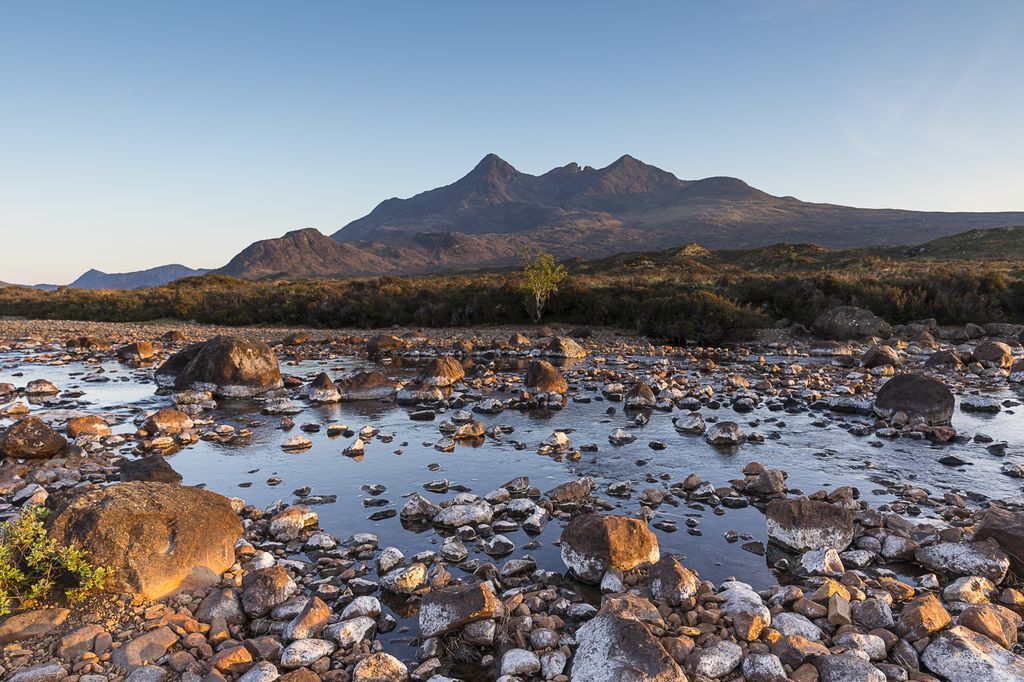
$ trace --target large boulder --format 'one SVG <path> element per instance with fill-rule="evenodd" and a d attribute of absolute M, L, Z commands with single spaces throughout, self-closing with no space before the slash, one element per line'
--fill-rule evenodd
<path fill-rule="evenodd" d="M 939 379 L 915 374 L 901 374 L 890 379 L 877 392 L 873 407 L 876 414 L 885 419 L 891 419 L 902 412 L 911 420 L 919 418 L 931 425 L 949 425 L 954 411 L 955 399 L 951 391 Z"/>
<path fill-rule="evenodd" d="M 988 367 L 994 367 L 1006 369 L 1011 368 L 1014 363 L 1014 358 L 1012 349 L 1008 344 L 997 341 L 987 341 L 978 345 L 974 350 L 971 357 L 972 362 L 978 362 Z"/>
<path fill-rule="evenodd" d="M 602 608 L 601 612 L 578 629 L 576 636 L 578 646 L 572 661 L 571 679 L 592 682 L 684 682 L 688 678 L 659 640 L 644 623 L 628 610 Z"/>
<path fill-rule="evenodd" d="M 67 446 L 67 440 L 39 418 L 34 416 L 27 416 L 6 429 L 0 436 L 0 457 L 15 459 L 46 459 L 63 455 Z"/>
<path fill-rule="evenodd" d="M 442 387 L 451 386 L 465 377 L 465 371 L 460 362 L 452 356 L 440 356 L 430 361 L 419 376 L 419 382 L 426 385 Z"/>
<path fill-rule="evenodd" d="M 988 638 L 963 626 L 956 626 L 939 634 L 924 651 L 921 658 L 928 670 L 951 682 L 1018 682 L 1024 679 L 1024 658 L 1003 648 Z"/>
<path fill-rule="evenodd" d="M 567 390 L 567 383 L 559 371 L 549 362 L 542 360 L 534 360 L 528 366 L 525 378 L 525 386 L 530 389 L 545 393 L 565 394 Z"/>
<path fill-rule="evenodd" d="M 173 387 L 179 390 L 190 390 L 211 391 L 216 397 L 229 398 L 248 398 L 284 387 L 277 359 L 270 347 L 261 341 L 227 336 L 217 336 L 209 341 L 186 348 L 172 356 L 157 370 L 158 382 L 167 383 L 167 377 L 173 377 Z"/>
<path fill-rule="evenodd" d="M 993 542 L 940 542 L 916 550 L 914 558 L 916 562 L 935 572 L 958 576 L 978 576 L 983 577 L 997 584 L 1004 579 L 1010 565 L 1009 557 Z"/>
<path fill-rule="evenodd" d="M 1019 576 L 1024 576 L 1024 512 L 1008 510 L 996 507 L 990 507 L 976 528 L 973 539 L 979 541 L 990 539 L 998 543 L 1009 558 L 1012 570 Z"/>
<path fill-rule="evenodd" d="M 392 381 L 379 372 L 371 371 L 367 372 L 358 372 L 335 383 L 342 401 L 383 400 L 391 398 L 401 386 L 400 382 Z"/>
<path fill-rule="evenodd" d="M 822 313 L 814 321 L 812 325 L 813 331 L 822 337 L 840 340 L 858 339 L 868 337 L 879 337 L 884 338 L 891 335 L 892 329 L 889 324 L 868 310 L 851 306 L 841 306 Z"/>
<path fill-rule="evenodd" d="M 793 550 L 804 551 L 830 548 L 840 552 L 850 545 L 853 539 L 853 512 L 839 506 L 820 501 L 799 498 L 773 501 L 768 504 L 766 511 L 767 531 L 770 539 Z"/>
<path fill-rule="evenodd" d="M 894 348 L 888 345 L 877 345 L 866 351 L 862 357 L 861 362 L 862 366 L 867 369 L 871 369 L 883 366 L 891 366 L 895 367 L 901 364 L 899 355 Z"/>
<path fill-rule="evenodd" d="M 311 402 L 318 403 L 331 403 L 340 401 L 341 397 L 337 387 L 326 372 L 320 372 L 314 379 L 305 389 L 305 394 Z"/>
<path fill-rule="evenodd" d="M 77 438 L 81 436 L 89 436 L 104 437 L 112 434 L 112 430 L 104 418 L 95 414 L 70 418 L 67 422 L 65 429 L 69 438 Z"/>
<path fill-rule="evenodd" d="M 419 625 L 421 637 L 433 637 L 453 632 L 474 621 L 491 618 L 497 615 L 500 603 L 487 583 L 480 582 L 447 587 L 439 590 L 432 590 L 424 597 L 419 610 Z"/>
<path fill-rule="evenodd" d="M 128 482 L 105 487 L 72 492 L 60 499 L 47 523 L 50 536 L 63 545 L 75 545 L 86 551 L 92 562 L 114 569 L 108 588 L 114 591 L 136 593 L 148 599 L 159 599 L 180 590 L 208 587 L 216 583 L 222 573 L 234 563 L 234 544 L 242 534 L 242 526 L 228 499 L 214 493 L 194 488 L 154 482 Z"/>
<path fill-rule="evenodd" d="M 643 521 L 635 518 L 588 513 L 574 517 L 561 534 L 561 556 L 564 563 L 578 579 L 587 583 L 598 584 L 609 569 L 615 568 L 621 571 L 628 571 L 643 565 L 656 563 L 660 557 L 658 540 Z"/>
<path fill-rule="evenodd" d="M 577 342 L 570 338 L 566 337 L 554 337 L 545 350 L 546 354 L 553 357 L 570 358 L 585 358 L 586 352 Z"/>

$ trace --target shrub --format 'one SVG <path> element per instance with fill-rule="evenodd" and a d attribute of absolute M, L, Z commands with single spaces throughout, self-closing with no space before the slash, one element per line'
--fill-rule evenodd
<path fill-rule="evenodd" d="M 17 518 L 0 525 L 0 618 L 15 609 L 38 607 L 62 599 L 69 603 L 75 603 L 103 587 L 110 575 L 110 569 L 96 566 L 89 562 L 85 552 L 75 547 L 63 547 L 47 535 L 44 520 L 48 512 L 42 507 L 37 506 L 24 512 Z"/>

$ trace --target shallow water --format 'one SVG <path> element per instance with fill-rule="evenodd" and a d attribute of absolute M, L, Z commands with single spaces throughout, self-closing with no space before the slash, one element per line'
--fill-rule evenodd
<path fill-rule="evenodd" d="M 338 495 L 336 503 L 315 506 L 322 528 L 343 540 L 356 532 L 376 532 L 382 546 L 395 545 L 407 555 L 439 546 L 440 536 L 432 530 L 418 533 L 404 529 L 397 517 L 371 522 L 369 514 L 387 508 L 400 509 L 407 495 L 416 491 L 437 502 L 455 495 L 428 493 L 422 485 L 442 477 L 482 495 L 521 474 L 543 490 L 584 475 L 594 477 L 600 495 L 611 481 L 633 480 L 632 499 L 611 499 L 625 514 L 637 511 L 639 492 L 646 487 L 665 487 L 693 472 L 721 487 L 741 476 L 742 467 L 752 460 L 789 472 L 788 486 L 807 492 L 844 485 L 858 486 L 863 498 L 879 503 L 894 501 L 878 480 L 909 481 L 940 497 L 943 491 L 975 491 L 994 498 L 1023 500 L 1021 482 L 999 473 L 1004 461 L 1024 461 L 1024 407 L 1009 408 L 993 416 L 955 412 L 953 424 L 961 434 L 983 433 L 1010 444 L 1006 458 L 993 456 L 979 443 L 938 446 L 908 438 L 892 441 L 850 435 L 845 429 L 869 418 L 808 411 L 799 413 L 773 412 L 763 408 L 741 415 L 728 408 L 702 410 L 706 417 L 730 419 L 767 436 L 763 444 L 748 443 L 731 450 L 715 449 L 699 437 L 676 433 L 670 419 L 681 412 L 650 412 L 650 423 L 637 428 L 621 404 L 602 399 L 598 391 L 580 390 L 594 400 L 588 404 L 569 401 L 562 411 L 507 412 L 497 415 L 474 415 L 487 425 L 511 425 L 515 430 L 500 440 L 488 438 L 479 446 L 459 444 L 452 454 L 433 449 L 444 414 L 432 422 L 410 421 L 408 410 L 390 403 L 370 402 L 311 407 L 297 400 L 304 412 L 293 417 L 297 427 L 288 433 L 277 428 L 281 418 L 262 415 L 254 402 L 221 402 L 216 422 L 252 428 L 252 437 L 233 445 L 202 441 L 167 458 L 187 482 L 263 506 L 278 500 L 298 501 L 291 491 L 309 485 L 314 495 Z M 678 532 L 655 530 L 664 552 L 677 553 L 704 578 L 719 582 L 733 575 L 761 589 L 777 581 L 764 558 L 742 548 L 750 540 L 767 542 L 763 514 L 753 506 L 717 514 L 699 505 L 660 505 L 654 519 L 677 521 Z M 22 361 L 26 353 L 0 353 L 0 381 L 22 385 L 35 378 L 48 378 L 63 390 L 83 390 L 84 395 L 65 407 L 113 415 L 126 421 L 135 412 L 169 404 L 148 381 L 151 369 L 134 369 L 118 364 L 52 366 Z M 283 452 L 279 445 L 310 422 L 323 425 L 339 421 L 355 431 L 370 424 L 394 440 L 386 444 L 374 438 L 360 460 L 341 454 L 354 438 L 328 437 L 325 430 L 307 434 L 314 446 L 301 453 Z M 555 520 L 535 539 L 520 531 L 507 535 L 518 546 L 511 556 L 532 555 L 544 569 L 563 570 L 554 542 L 562 529 Z M 557 430 L 567 430 L 574 446 L 596 443 L 600 451 L 583 454 L 579 461 L 559 461 L 536 454 L 537 445 Z M 304 378 L 325 370 L 336 375 L 370 364 L 362 358 L 283 365 L 282 371 Z M 363 484 L 384 484 L 387 506 L 364 507 Z M 637 441 L 620 447 L 609 445 L 608 434 L 619 427 L 636 432 Z M 939 465 L 938 458 L 953 453 L 972 464 L 956 468 Z M 1001 400 L 1021 401 L 1024 394 L 1018 387 L 990 394 Z M 91 384 L 82 379 L 101 365 L 111 381 Z M 392 374 L 416 371 L 407 361 L 384 369 Z M 729 529 L 747 536 L 729 543 L 722 536 Z M 688 533 L 687 519 L 698 519 L 699 536 Z M 668 444 L 658 452 L 647 446 L 654 439 Z M 521 549 L 531 539 L 541 544 L 534 550 Z M 33 411 L 52 412 L 52 406 L 32 405 Z M 492 560 L 467 544 L 473 557 Z M 398 643 L 404 635 L 398 631 L 387 638 Z M 516 440 L 529 444 L 525 450 L 514 449 Z M 117 431 L 135 429 L 128 420 Z M 268 485 L 270 477 L 282 479 L 279 485 Z M 650 473 L 658 482 L 644 482 Z"/>

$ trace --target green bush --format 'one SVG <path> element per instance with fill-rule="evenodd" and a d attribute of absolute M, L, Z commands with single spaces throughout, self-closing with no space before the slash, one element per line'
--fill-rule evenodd
<path fill-rule="evenodd" d="M 25 511 L 17 518 L 0 525 L 0 618 L 15 609 L 32 608 L 50 604 L 62 599 L 68 603 L 75 603 L 103 587 L 110 575 L 110 569 L 96 566 L 89 562 L 85 552 L 75 547 L 63 547 L 47 536 L 44 520 L 47 514 L 45 508 L 37 506 Z"/>

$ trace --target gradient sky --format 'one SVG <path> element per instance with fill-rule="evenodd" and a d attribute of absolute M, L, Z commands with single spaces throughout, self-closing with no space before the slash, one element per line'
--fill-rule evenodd
<path fill-rule="evenodd" d="M 66 283 L 92 266 L 112 273 L 178 262 L 194 267 L 218 267 L 250 242 L 309 225 L 330 233 L 389 197 L 409 195 L 456 180 L 489 151 L 532 174 L 572 161 L 601 167 L 626 152 L 686 179 L 733 174 L 770 193 L 859 206 L 947 210 L 1024 210 L 1024 2 L 1016 0 L 974 2 L 813 0 L 681 2 L 465 2 L 420 0 L 407 2 L 147 2 L 12 0 L 0 3 L 0 281 Z"/>

